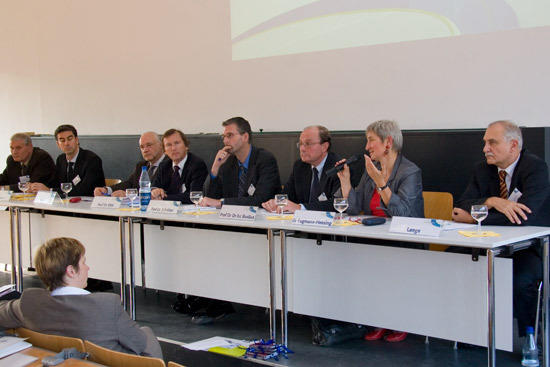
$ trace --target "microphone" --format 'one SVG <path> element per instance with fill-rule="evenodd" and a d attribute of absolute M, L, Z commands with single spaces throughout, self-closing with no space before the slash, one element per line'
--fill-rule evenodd
<path fill-rule="evenodd" d="M 344 164 L 348 164 L 348 166 L 353 163 L 359 160 L 361 158 L 357 155 L 353 155 L 344 162 L 326 171 L 326 175 L 329 176 L 331 176 L 344 169 Z"/>

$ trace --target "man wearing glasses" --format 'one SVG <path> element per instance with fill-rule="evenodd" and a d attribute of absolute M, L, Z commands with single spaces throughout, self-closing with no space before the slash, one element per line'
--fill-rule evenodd
<path fill-rule="evenodd" d="M 282 209 L 290 213 L 302 209 L 324 211 L 333 211 L 333 196 L 340 186 L 338 175 L 327 176 L 326 171 L 332 168 L 339 159 L 335 153 L 330 152 L 331 142 L 330 133 L 326 127 L 319 125 L 305 127 L 300 136 L 297 146 L 301 158 L 295 162 L 292 172 L 285 186 L 284 191 L 288 196 L 288 204 Z M 278 209 L 273 198 L 261 204 L 265 209 L 274 212 Z"/>
<path fill-rule="evenodd" d="M 56 183 L 53 189 L 60 192 L 59 183 L 72 183 L 72 188 L 69 195 L 73 196 L 93 196 L 94 188 L 105 185 L 105 180 L 102 165 L 102 160 L 92 151 L 80 148 L 78 134 L 74 126 L 70 125 L 59 125 L 54 133 L 58 148 L 64 152 L 56 158 Z M 50 189 L 44 184 L 35 182 L 31 184 L 31 192 L 46 190 Z"/>
<path fill-rule="evenodd" d="M 268 151 L 251 145 L 252 138 L 250 125 L 248 121 L 241 117 L 234 117 L 222 123 L 224 128 L 223 139 L 224 146 L 216 155 L 210 173 L 205 182 L 205 195 L 200 204 L 204 206 L 210 206 L 220 208 L 222 204 L 254 206 L 259 206 L 280 191 L 280 180 L 278 167 L 275 157 Z"/>

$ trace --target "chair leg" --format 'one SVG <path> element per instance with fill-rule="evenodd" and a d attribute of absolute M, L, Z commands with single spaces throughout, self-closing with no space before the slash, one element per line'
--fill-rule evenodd
<path fill-rule="evenodd" d="M 429 337 L 427 336 L 425 336 L 425 344 L 429 344 Z"/>
<path fill-rule="evenodd" d="M 453 349 L 456 350 L 458 349 L 458 343 L 456 340 L 454 343 Z"/>

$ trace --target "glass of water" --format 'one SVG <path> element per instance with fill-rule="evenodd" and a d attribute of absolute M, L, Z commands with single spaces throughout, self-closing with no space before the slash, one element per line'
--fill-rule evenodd
<path fill-rule="evenodd" d="M 488 215 L 488 209 L 487 205 L 472 205 L 470 215 L 478 222 L 477 230 L 479 234 L 481 231 L 481 221 L 483 221 Z"/>
<path fill-rule="evenodd" d="M 29 182 L 19 182 L 18 185 L 19 190 L 21 190 L 25 195 L 26 193 L 30 186 Z"/>
<path fill-rule="evenodd" d="M 61 183 L 60 186 L 61 190 L 65 193 L 65 198 L 67 201 L 68 197 L 68 193 L 72 190 L 73 187 L 71 182 L 64 182 L 66 183 Z"/>
<path fill-rule="evenodd" d="M 336 221 L 342 221 L 343 219 L 343 213 L 348 207 L 348 199 L 346 198 L 341 197 L 339 198 L 334 198 L 333 207 L 337 210 L 339 214 L 335 220 Z"/>
<path fill-rule="evenodd" d="M 191 202 L 195 204 L 196 209 L 198 210 L 199 204 L 199 203 L 203 197 L 203 192 L 201 191 L 191 191 L 190 194 L 190 198 Z"/>
<path fill-rule="evenodd" d="M 283 209 L 288 203 L 288 195 L 286 194 L 276 194 L 275 196 L 275 200 L 277 207 L 277 214 L 278 212 L 280 217 L 281 216 L 283 215 Z"/>
<path fill-rule="evenodd" d="M 127 197 L 129 198 L 130 202 L 129 206 L 132 208 L 134 207 L 134 200 L 137 198 L 138 194 L 138 189 L 133 188 L 129 188 L 125 190 L 126 196 Z"/>

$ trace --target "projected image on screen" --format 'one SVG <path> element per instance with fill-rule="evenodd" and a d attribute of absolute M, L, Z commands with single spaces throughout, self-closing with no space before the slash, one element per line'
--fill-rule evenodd
<path fill-rule="evenodd" d="M 550 25 L 550 0 L 403 0 L 288 0 L 268 1 L 246 0 L 231 0 L 231 20 L 232 52 L 233 60 L 240 60 L 318 51 L 454 36 Z"/>

